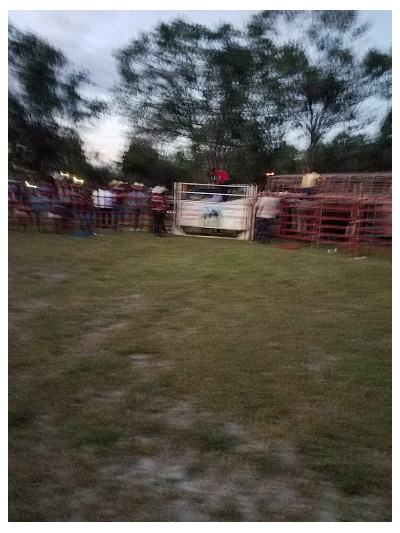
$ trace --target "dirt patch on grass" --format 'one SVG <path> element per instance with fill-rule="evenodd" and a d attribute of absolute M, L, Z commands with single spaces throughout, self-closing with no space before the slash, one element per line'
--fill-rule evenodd
<path fill-rule="evenodd" d="M 76 492 L 73 499 L 73 520 L 89 520 L 94 508 L 101 509 L 102 519 L 130 521 L 308 521 L 312 520 L 337 521 L 340 515 L 338 507 L 339 495 L 332 486 L 319 483 L 312 474 L 303 469 L 295 476 L 290 466 L 287 470 L 288 450 L 290 450 L 289 464 L 299 459 L 291 443 L 283 443 L 281 471 L 268 473 L 260 470 L 258 465 L 248 457 L 234 453 L 202 452 L 189 445 L 176 449 L 164 435 L 162 443 L 157 437 L 146 440 L 147 447 L 154 452 L 150 455 L 138 455 L 128 464 L 115 462 L 103 467 L 97 474 L 97 478 L 91 490 Z M 185 412 L 185 421 L 190 409 L 187 403 L 174 406 L 174 412 L 179 413 Z M 184 443 L 187 424 L 171 424 L 176 431 L 184 430 L 181 437 Z M 246 440 L 251 445 L 251 438 Z M 246 429 L 241 428 L 242 435 Z"/>
<path fill-rule="evenodd" d="M 120 390 L 112 389 L 108 389 L 103 391 L 102 392 L 98 397 L 98 400 L 102 403 L 106 405 L 109 404 L 114 404 L 119 403 L 124 396 L 124 392 Z"/>
<path fill-rule="evenodd" d="M 34 298 L 26 299 L 19 299 L 9 296 L 8 313 L 8 329 L 10 334 L 12 334 L 13 338 L 18 339 L 18 342 L 26 342 L 32 340 L 32 335 L 24 327 L 24 320 L 31 317 L 32 314 L 40 311 L 48 307 L 48 303 L 43 300 Z"/>
<path fill-rule="evenodd" d="M 179 522 L 226 521 L 322 521 L 331 522 L 345 520 L 349 517 L 359 521 L 375 519 L 384 515 L 384 502 L 371 495 L 359 497 L 345 495 L 318 473 L 308 467 L 295 443 L 287 438 L 262 440 L 254 435 L 249 427 L 230 420 L 216 420 L 215 415 L 196 406 L 189 396 L 174 401 L 158 396 L 156 385 L 153 393 L 134 416 L 133 454 L 129 460 L 126 455 L 120 461 L 117 456 L 96 470 L 91 486 L 76 490 L 71 500 L 71 519 L 77 521 L 175 521 Z M 133 353 L 127 356 L 139 382 L 156 379 L 164 372 L 163 361 L 153 354 Z M 101 396 L 101 401 L 111 405 L 124 399 L 120 390 L 108 390 Z"/>
<path fill-rule="evenodd" d="M 126 296 L 109 298 L 111 300 L 105 300 L 101 298 L 92 298 L 89 304 L 94 311 L 94 315 L 86 325 L 86 331 L 78 340 L 75 346 L 71 347 L 71 351 L 78 353 L 85 354 L 97 353 L 97 351 L 111 342 L 112 338 L 118 336 L 132 324 L 134 313 L 143 307 L 143 299 L 142 295 L 134 293 Z"/>
<path fill-rule="evenodd" d="M 119 322 L 109 323 L 101 327 L 102 326 L 93 327 L 93 323 L 91 323 L 91 329 L 81 337 L 76 345 L 70 348 L 70 351 L 82 355 L 94 355 L 111 341 L 113 336 L 115 336 L 130 325 L 129 321 L 124 320 Z"/>
<path fill-rule="evenodd" d="M 132 367 L 137 368 L 145 368 L 149 366 L 150 360 L 150 355 L 148 354 L 144 354 L 136 353 L 128 356 L 131 363 Z"/>
<path fill-rule="evenodd" d="M 38 274 L 39 278 L 48 283 L 58 283 L 64 281 L 68 279 L 67 275 L 63 273 L 54 273 L 46 272 L 44 273 L 40 273 Z"/>
<path fill-rule="evenodd" d="M 135 451 L 131 459 L 119 462 L 116 458 L 97 470 L 91 488 L 76 490 L 71 501 L 71 519 L 77 521 L 99 520 L 108 521 L 333 521 L 340 520 L 340 495 L 333 485 L 323 482 L 304 466 L 301 456 L 293 442 L 286 440 L 263 442 L 254 438 L 248 428 L 235 422 L 216 423 L 210 413 L 201 410 L 185 398 L 164 409 L 154 413 L 151 405 L 146 405 L 141 412 L 141 419 L 153 424 L 151 434 L 141 434 L 139 425 L 134 437 Z M 112 402 L 121 400 L 121 391 L 104 391 L 103 400 Z M 135 354 L 136 360 L 146 364 L 152 358 L 145 354 Z"/>
<path fill-rule="evenodd" d="M 145 373 L 149 371 L 153 372 L 157 370 L 167 370 L 173 367 L 172 363 L 168 361 L 157 359 L 151 354 L 136 353 L 128 355 L 132 367 L 136 370 L 142 369 Z"/>

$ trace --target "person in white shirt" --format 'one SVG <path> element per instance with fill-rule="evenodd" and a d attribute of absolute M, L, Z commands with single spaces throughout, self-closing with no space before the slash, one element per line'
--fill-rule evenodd
<path fill-rule="evenodd" d="M 142 207 L 143 207 L 145 199 L 144 186 L 136 182 L 131 186 L 131 190 L 127 197 L 127 203 L 129 211 L 132 224 L 130 231 L 140 231 L 139 224 L 139 219 Z"/>
<path fill-rule="evenodd" d="M 271 191 L 264 191 L 258 198 L 255 205 L 256 227 L 256 241 L 262 243 L 266 243 L 270 241 L 270 235 L 271 225 L 276 218 L 279 212 L 279 199 L 268 195 Z"/>

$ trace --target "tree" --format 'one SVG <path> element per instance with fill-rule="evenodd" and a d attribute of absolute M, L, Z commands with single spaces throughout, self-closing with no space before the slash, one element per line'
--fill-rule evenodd
<path fill-rule="evenodd" d="M 360 104 L 373 93 L 373 87 L 367 83 L 363 62 L 354 53 L 354 43 L 368 29 L 358 22 L 357 11 L 321 11 L 263 12 L 255 16 L 248 27 L 248 34 L 253 43 L 253 49 L 259 54 L 265 54 L 266 49 L 270 60 L 272 49 L 273 61 L 268 61 L 266 71 L 261 77 L 266 97 L 273 105 L 276 110 L 285 109 L 284 123 L 289 124 L 303 132 L 308 137 L 308 148 L 306 152 L 306 164 L 313 168 L 318 147 L 325 135 L 344 123 L 351 127 L 364 125 Z M 282 28 L 290 23 L 290 38 L 285 42 L 280 42 L 279 38 L 282 34 Z"/>
<path fill-rule="evenodd" d="M 118 101 L 125 116 L 129 114 L 133 127 L 133 134 L 151 135 L 160 140 L 188 141 L 195 157 L 200 151 L 207 152 L 209 165 L 226 164 L 229 152 L 241 142 L 245 119 L 244 114 L 246 95 L 250 88 L 252 61 L 250 52 L 241 44 L 240 33 L 227 24 L 223 25 L 214 32 L 204 26 L 177 20 L 169 24 L 161 24 L 147 34 L 143 34 L 117 53 L 118 66 L 121 79 L 117 92 Z"/>
<path fill-rule="evenodd" d="M 391 54 L 383 53 L 373 48 L 364 59 L 364 65 L 366 74 L 380 98 L 387 101 L 391 101 L 392 89 L 392 58 Z M 381 169 L 391 169 L 392 161 L 392 110 L 390 109 L 382 122 L 379 134 L 376 143 L 377 161 L 381 163 Z"/>
<path fill-rule="evenodd" d="M 90 83 L 87 73 L 81 71 L 77 72 L 70 69 L 69 63 L 63 53 L 35 34 L 21 31 L 10 24 L 9 30 L 9 158 L 11 166 L 21 165 L 40 173 L 50 170 L 62 160 L 60 156 L 61 144 L 66 144 L 62 140 L 67 131 L 67 138 L 71 137 L 71 126 L 95 117 L 105 110 L 105 104 L 98 100 L 83 97 L 79 91 L 81 85 Z"/>
<path fill-rule="evenodd" d="M 365 58 L 357 57 L 355 44 L 367 29 L 359 23 L 356 11 L 264 11 L 252 18 L 244 33 L 227 24 L 222 24 L 214 31 L 204 26 L 179 20 L 159 25 L 152 31 L 141 35 L 116 53 L 121 81 L 116 92 L 122 113 L 130 118 L 134 135 L 150 136 L 154 141 L 186 143 L 199 173 L 204 175 L 207 168 L 219 166 L 234 174 L 238 181 L 251 181 L 262 174 L 265 167 L 277 166 L 283 169 L 284 161 L 289 162 L 288 133 L 299 132 L 308 139 L 305 161 L 311 168 L 316 162 L 318 148 L 328 136 L 346 127 L 349 136 L 368 123 L 361 108 L 363 102 L 380 91 L 389 76 L 389 59 L 383 54 L 369 52 Z M 299 163 L 297 152 L 291 168 L 298 169 Z"/>
<path fill-rule="evenodd" d="M 363 62 L 365 73 L 369 78 L 370 82 L 374 84 L 375 91 L 382 99 L 391 100 L 392 92 L 392 58 L 391 54 L 383 53 L 375 49 L 371 49 L 365 56 Z"/>
<path fill-rule="evenodd" d="M 378 169 L 387 170 L 392 170 L 392 112 L 391 110 L 382 122 L 380 130 L 378 137 L 376 141 L 377 155 L 377 159 L 381 165 Z"/>
<path fill-rule="evenodd" d="M 159 165 L 160 156 L 157 150 L 152 147 L 150 143 L 144 140 L 132 140 L 128 148 L 122 157 L 122 165 L 121 169 L 122 173 L 136 180 L 149 182 L 156 178 Z"/>

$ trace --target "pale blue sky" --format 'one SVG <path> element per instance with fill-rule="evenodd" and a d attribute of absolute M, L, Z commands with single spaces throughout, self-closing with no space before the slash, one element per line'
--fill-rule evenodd
<path fill-rule="evenodd" d="M 189 20 L 213 26 L 223 21 L 231 22 L 240 29 L 257 10 L 205 10 L 113 11 L 69 11 L 31 10 L 17 11 L 9 10 L 9 21 L 21 29 L 33 31 L 40 34 L 56 47 L 62 50 L 67 57 L 78 67 L 86 67 L 90 72 L 92 81 L 96 84 L 96 92 L 102 96 L 109 96 L 108 91 L 117 80 L 116 67 L 112 52 L 124 45 L 137 36 L 140 31 L 148 31 L 161 21 L 167 21 L 180 16 Z M 117 159 L 120 152 L 125 146 L 124 132 L 126 128 L 119 117 L 111 116 L 98 122 L 93 127 L 85 127 L 81 132 L 87 149 L 100 152 L 103 161 Z M 365 50 L 372 46 L 385 50 L 391 48 L 392 38 L 392 11 L 360 11 L 361 18 L 370 23 L 371 28 L 363 43 Z"/>

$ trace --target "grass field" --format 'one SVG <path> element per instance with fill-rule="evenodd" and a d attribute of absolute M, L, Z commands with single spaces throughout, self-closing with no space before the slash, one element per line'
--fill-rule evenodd
<path fill-rule="evenodd" d="M 293 251 L 238 241 L 174 237 L 158 239 L 146 234 L 107 234 L 90 239 L 51 234 L 12 232 L 9 237 L 9 521 L 391 521 L 391 261 L 387 255 L 359 260 L 306 245 Z"/>

